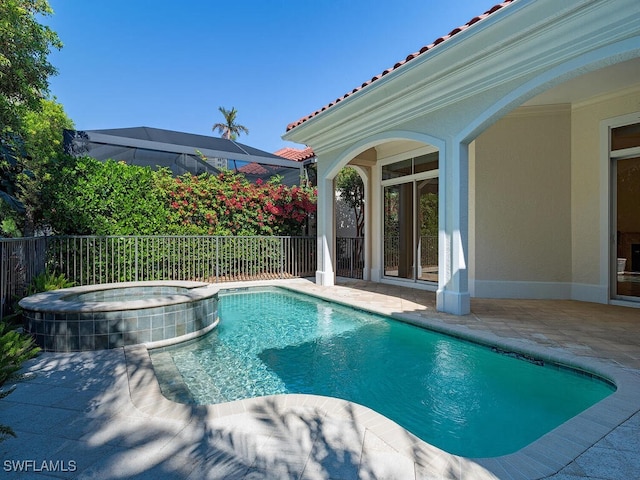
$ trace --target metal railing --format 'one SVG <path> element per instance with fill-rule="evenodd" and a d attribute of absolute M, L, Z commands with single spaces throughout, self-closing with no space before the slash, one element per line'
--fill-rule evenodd
<path fill-rule="evenodd" d="M 262 236 L 240 237 L 174 236 L 56 236 L 21 239 L 0 239 L 0 257 L 2 268 L 0 278 L 0 317 L 7 313 L 15 299 L 21 297 L 34 276 L 46 269 L 55 274 L 62 274 L 77 285 L 149 280 L 193 280 L 211 282 L 291 278 L 315 275 L 316 266 L 316 237 L 268 237 Z"/>
<path fill-rule="evenodd" d="M 31 280 L 45 269 L 47 240 L 45 237 L 34 238 L 0 239 L 0 318 L 6 314 L 11 308 L 13 303 L 24 295 Z"/>
<path fill-rule="evenodd" d="M 420 265 L 424 267 L 429 266 L 434 266 L 438 264 L 438 236 L 421 236 L 419 245 L 420 253 Z M 397 270 L 400 263 L 400 237 L 397 235 L 388 235 L 384 237 L 384 259 L 385 271 L 390 270 Z"/>
<path fill-rule="evenodd" d="M 433 266 L 438 265 L 438 235 L 432 236 L 420 236 L 420 260 L 422 266 Z"/>
<path fill-rule="evenodd" d="M 361 279 L 363 278 L 364 266 L 364 237 L 336 237 L 336 274 L 343 277 Z"/>

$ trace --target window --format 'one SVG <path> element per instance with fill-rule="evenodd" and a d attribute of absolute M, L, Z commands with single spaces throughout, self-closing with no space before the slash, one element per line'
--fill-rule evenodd
<path fill-rule="evenodd" d="M 615 253 L 615 280 L 612 287 L 612 297 L 631 300 L 639 300 L 640 294 L 640 204 L 638 200 L 640 196 L 640 123 L 621 126 L 611 129 L 610 140 L 611 150 L 610 154 L 613 179 L 612 203 L 613 207 L 613 229 L 616 238 Z"/>
<path fill-rule="evenodd" d="M 382 166 L 382 180 L 388 180 L 430 171 L 437 170 L 438 168 L 438 151 L 393 163 Z"/>

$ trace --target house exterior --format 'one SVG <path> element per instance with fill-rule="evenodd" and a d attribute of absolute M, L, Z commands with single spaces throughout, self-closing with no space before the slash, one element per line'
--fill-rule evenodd
<path fill-rule="evenodd" d="M 640 3 L 636 0 L 510 0 L 497 5 L 312 114 L 289 125 L 283 139 L 311 146 L 317 157 L 318 191 L 318 249 L 317 284 L 332 285 L 335 279 L 335 219 L 333 178 L 344 165 L 357 166 L 366 184 L 365 279 L 437 291 L 437 310 L 457 314 L 470 313 L 470 297 L 567 299 L 640 306 L 640 221 Z M 425 233 L 437 230 L 437 260 L 424 260 Z"/>
<path fill-rule="evenodd" d="M 316 185 L 316 173 L 315 168 L 316 158 L 312 149 L 308 147 L 301 149 L 290 147 L 285 147 L 274 152 L 274 155 L 284 158 L 291 161 L 297 162 L 301 165 L 302 171 L 298 184 L 305 182 L 310 185 Z"/>

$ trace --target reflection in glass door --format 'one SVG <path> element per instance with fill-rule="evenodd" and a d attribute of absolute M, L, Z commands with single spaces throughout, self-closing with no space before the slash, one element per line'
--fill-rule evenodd
<path fill-rule="evenodd" d="M 413 263 L 413 182 L 384 187 L 384 276 L 410 279 L 414 278 L 412 269 Z"/>
<path fill-rule="evenodd" d="M 384 276 L 398 277 L 400 260 L 399 257 L 400 252 L 399 225 L 399 195 L 400 189 L 398 185 L 384 187 L 383 236 Z"/>
<path fill-rule="evenodd" d="M 438 177 L 417 182 L 418 201 L 417 204 L 418 211 L 417 246 L 417 261 L 418 259 L 417 271 L 418 279 L 427 281 L 438 282 Z"/>
<path fill-rule="evenodd" d="M 428 179 L 417 180 L 384 187 L 384 246 L 384 275 L 390 277 L 438 282 L 438 177 Z"/>
<path fill-rule="evenodd" d="M 640 300 L 640 200 L 640 148 L 640 123 L 611 129 L 611 155 L 613 163 L 612 167 L 615 191 L 613 201 L 615 206 L 614 211 L 615 230 L 617 239 L 615 264 L 616 268 L 613 296 L 617 298 L 625 298 L 631 300 Z"/>

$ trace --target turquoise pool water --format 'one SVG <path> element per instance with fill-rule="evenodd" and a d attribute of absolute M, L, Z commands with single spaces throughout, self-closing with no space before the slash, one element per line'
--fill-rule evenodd
<path fill-rule="evenodd" d="M 424 440 L 451 453 L 471 457 L 489 457 L 507 454 L 518 450 L 613 392 L 615 387 L 594 377 L 556 366 L 515 358 L 482 346 L 397 321 L 284 290 L 221 293 L 219 300 L 220 325 L 214 331 L 198 340 L 152 352 L 152 359 L 164 393 L 173 400 L 202 404 L 217 403 L 271 394 L 302 393 L 337 397 L 362 404 L 390 418 Z"/>

